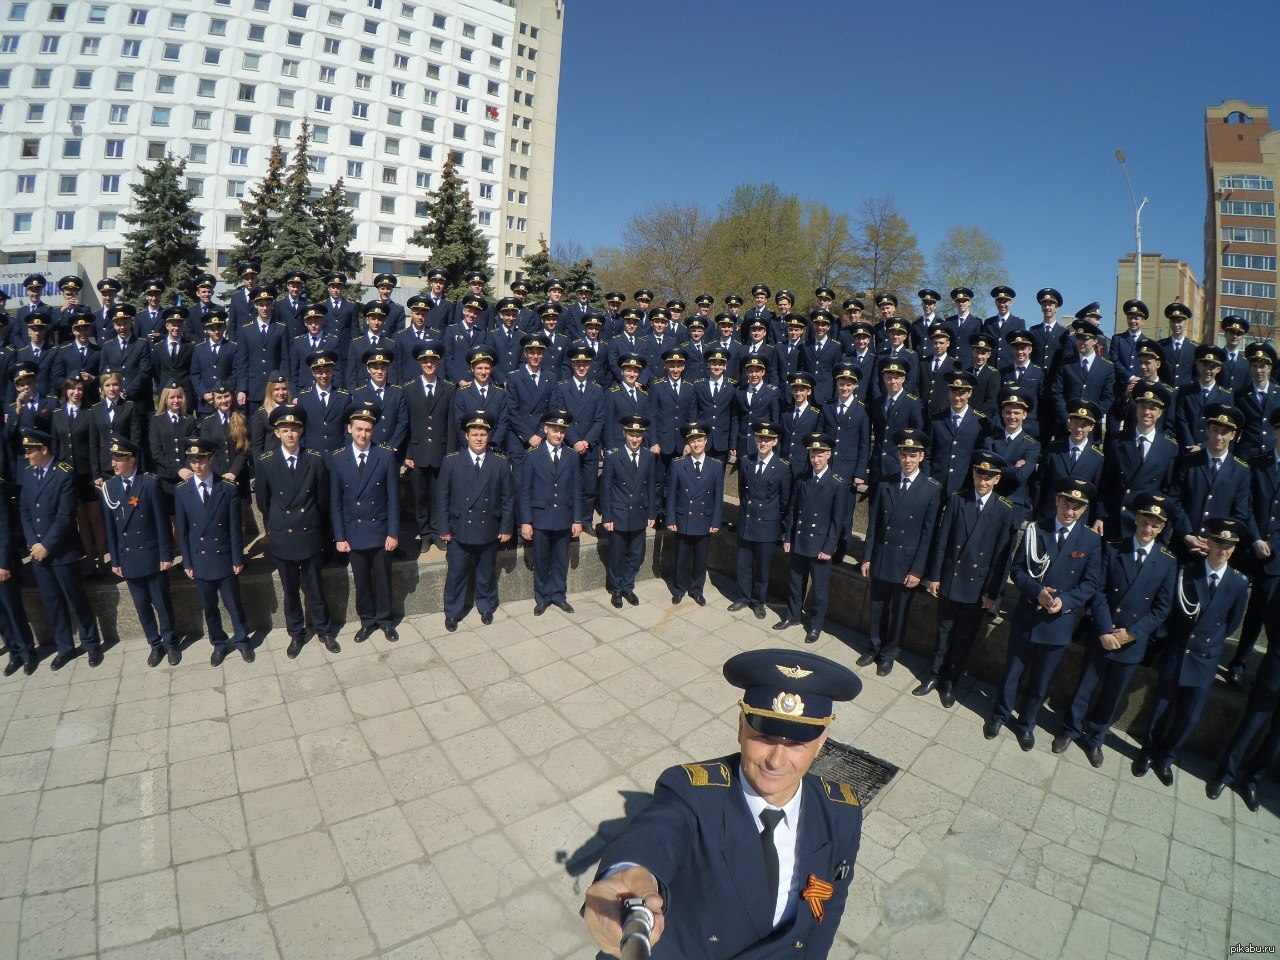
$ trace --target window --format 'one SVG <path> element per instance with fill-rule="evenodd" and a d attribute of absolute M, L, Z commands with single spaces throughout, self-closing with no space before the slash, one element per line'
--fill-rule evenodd
<path fill-rule="evenodd" d="M 469 88 L 471 83 L 471 74 L 465 72 L 459 71 L 457 78 L 457 83 L 459 87 L 465 88 Z"/>
<path fill-rule="evenodd" d="M 105 22 L 107 13 L 107 5 L 91 5 L 88 18 L 88 23 L 100 24 Z"/>
<path fill-rule="evenodd" d="M 1259 270 L 1275 272 L 1277 267 L 1277 257 L 1269 256 L 1223 253 L 1222 258 L 1222 266 L 1228 268 Z"/>
<path fill-rule="evenodd" d="M 157 77 L 156 92 L 160 94 L 171 94 L 175 93 L 176 79 L 175 75 L 160 75 Z"/>
<path fill-rule="evenodd" d="M 280 72 L 282 76 L 297 78 L 300 64 L 299 60 L 284 59 L 281 64 L 281 68 Z"/>
<path fill-rule="evenodd" d="M 459 167 L 464 165 L 465 159 L 465 152 L 457 150 L 449 150 L 449 156 L 455 166 Z"/>
<path fill-rule="evenodd" d="M 527 204 L 527 200 L 528 196 L 527 192 L 521 191 L 518 195 L 518 203 L 522 205 Z"/>
<path fill-rule="evenodd" d="M 443 40 L 436 38 L 432 38 L 429 42 L 429 52 L 438 54 L 443 52 Z"/>
<path fill-rule="evenodd" d="M 74 211 L 55 211 L 55 229 L 61 231 L 74 229 L 75 217 Z"/>
<path fill-rule="evenodd" d="M 270 0 L 254 0 L 253 6 L 254 12 L 268 12 L 270 8 Z"/>
<path fill-rule="evenodd" d="M 360 48 L 359 59 L 361 62 L 373 64 L 375 55 L 375 50 L 371 47 L 364 46 Z"/>
<path fill-rule="evenodd" d="M 493 173 L 495 170 L 495 160 L 491 157 L 482 157 L 481 162 L 481 172 L 486 173 Z"/>
<path fill-rule="evenodd" d="M 407 70 L 409 67 L 409 56 L 402 54 L 395 54 L 393 57 L 393 68 L 400 70 Z"/>
<path fill-rule="evenodd" d="M 432 27 L 438 29 L 445 29 L 447 22 L 447 18 L 443 15 L 437 13 L 433 15 L 432 22 Z"/>
<path fill-rule="evenodd" d="M 84 37 L 81 43 L 81 55 L 88 56 L 94 56 L 98 55 L 100 47 L 100 38 L 96 37 Z"/>
<path fill-rule="evenodd" d="M 416 14 L 416 6 L 410 4 L 402 3 L 400 14 L 403 18 L 412 19 Z"/>
<path fill-rule="evenodd" d="M 148 160 L 158 160 L 163 159 L 167 151 L 168 144 L 164 141 L 148 141 L 146 155 Z"/>
<path fill-rule="evenodd" d="M 454 123 L 452 127 L 452 135 L 454 139 L 465 139 L 467 134 L 467 124 Z"/>
<path fill-rule="evenodd" d="M 104 158 L 111 159 L 122 159 L 124 156 L 124 139 L 106 139 L 104 146 Z"/>
<path fill-rule="evenodd" d="M 188 18 L 188 15 L 184 13 L 170 13 L 169 28 L 173 30 L 185 30 Z"/>
<path fill-rule="evenodd" d="M 101 178 L 101 193 L 106 194 L 118 194 L 120 190 L 121 177 L 117 174 L 104 174 Z"/>
<path fill-rule="evenodd" d="M 227 22 L 225 19 L 215 18 L 210 20 L 208 34 L 212 36 L 226 36 Z"/>
<path fill-rule="evenodd" d="M 276 120 L 274 126 L 274 136 L 278 138 L 291 138 L 291 121 L 285 120 Z"/>
<path fill-rule="evenodd" d="M 439 79 L 441 75 L 441 71 L 439 66 L 435 64 L 428 64 L 425 74 L 428 79 Z"/>
<path fill-rule="evenodd" d="M 1228 242 L 1246 242 L 1270 244 L 1276 244 L 1276 230 L 1272 229 L 1229 226 L 1223 226 L 1221 240 Z"/>
<path fill-rule="evenodd" d="M 328 143 L 329 139 L 329 127 L 324 125 L 312 127 L 312 137 L 313 143 Z"/>
<path fill-rule="evenodd" d="M 319 81 L 323 83 L 327 83 L 331 84 L 335 82 L 336 78 L 336 68 L 322 65 L 319 69 Z"/>
<path fill-rule="evenodd" d="M 427 172 L 418 172 L 416 175 L 416 186 L 421 189 L 430 189 L 431 183 L 431 173 Z"/>
<path fill-rule="evenodd" d="M 433 146 L 429 144 L 420 144 L 419 149 L 419 158 L 428 161 L 432 160 L 433 150 Z"/>
<path fill-rule="evenodd" d="M 1273 178 L 1258 175 L 1235 175 L 1231 176 L 1219 176 L 1218 181 L 1218 190 L 1232 190 L 1236 189 L 1273 191 L 1275 187 Z"/>
<path fill-rule="evenodd" d="M 98 211 L 98 230 L 115 230 L 117 221 L 117 214 L 113 211 Z"/>
<path fill-rule="evenodd" d="M 400 151 L 400 138 L 389 137 L 385 139 L 384 148 L 384 153 L 391 155 L 399 155 Z"/>
<path fill-rule="evenodd" d="M 382 173 L 382 182 L 385 184 L 395 185 L 398 181 L 398 168 L 394 167 L 384 167 Z"/>
<path fill-rule="evenodd" d="M 491 45 L 496 48 L 503 49 L 505 45 L 505 36 L 497 33 L 491 33 Z"/>
<path fill-rule="evenodd" d="M 316 95 L 315 100 L 315 108 L 318 113 L 332 113 L 332 97 L 324 95 Z"/>
<path fill-rule="evenodd" d="M 296 31 L 288 31 L 286 37 L 286 45 L 294 47 L 301 47 L 303 43 L 303 36 L 302 32 Z"/>
<path fill-rule="evenodd" d="M 186 187 L 193 197 L 200 198 L 204 197 L 204 188 L 205 182 L 203 178 L 198 178 L 188 177 L 186 180 Z"/>
<path fill-rule="evenodd" d="M 69 104 L 68 109 L 68 123 L 83 123 L 86 117 L 87 104 Z"/>
<path fill-rule="evenodd" d="M 198 80 L 197 95 L 201 97 L 214 97 L 216 93 L 217 80 L 209 78 L 202 78 Z"/>
<path fill-rule="evenodd" d="M 36 176 L 32 174 L 19 174 L 17 178 L 16 193 L 23 194 L 32 194 L 35 192 L 36 180 Z"/>
<path fill-rule="evenodd" d="M 341 42 L 334 38 L 325 37 L 322 51 L 326 54 L 336 55 L 340 53 Z"/>
<path fill-rule="evenodd" d="M 251 115 L 235 115 L 233 121 L 233 126 L 234 132 L 241 134 L 247 134 L 251 133 L 252 119 Z"/>
<path fill-rule="evenodd" d="M 227 215 L 224 219 L 224 226 L 227 231 L 234 232 L 239 231 L 243 225 L 243 217 L 240 215 Z"/>
<path fill-rule="evenodd" d="M 47 68 L 43 68 L 34 70 L 33 75 L 32 84 L 33 88 L 40 89 L 50 88 L 52 76 L 52 70 Z"/>
<path fill-rule="evenodd" d="M 309 10 L 309 5 L 304 3 L 294 3 L 292 7 L 292 17 L 299 19 L 304 19 L 308 16 Z"/>
<path fill-rule="evenodd" d="M 63 158 L 74 159 L 80 157 L 82 152 L 82 140 L 78 138 L 69 138 L 64 140 L 62 154 Z"/>
<path fill-rule="evenodd" d="M 116 75 L 115 89 L 119 91 L 132 91 L 134 87 L 134 74 L 131 72 L 121 72 Z"/>
<path fill-rule="evenodd" d="M 1248 321 L 1252 328 L 1275 326 L 1275 311 L 1255 309 L 1246 309 L 1230 306 L 1220 306 L 1220 318 L 1232 315 L 1236 315 Z"/>
<path fill-rule="evenodd" d="M 476 35 L 476 27 L 473 25 L 464 23 L 462 33 L 465 38 L 474 39 Z"/>
<path fill-rule="evenodd" d="M 398 109 L 388 109 L 387 114 L 387 124 L 391 126 L 400 127 L 403 123 L 403 111 Z"/>
<path fill-rule="evenodd" d="M 15 213 L 12 220 L 14 233 L 22 233 L 31 232 L 32 228 L 33 216 L 31 213 Z"/>
<path fill-rule="evenodd" d="M 205 65 L 219 65 L 222 51 L 217 48 L 204 48 L 203 61 Z"/>
<path fill-rule="evenodd" d="M 29 6 L 26 2 L 11 3 L 8 19 L 11 21 L 20 21 L 24 20 Z"/>
<path fill-rule="evenodd" d="M 395 214 L 396 198 L 392 196 L 380 196 L 380 212 L 386 214 Z"/>
<path fill-rule="evenodd" d="M 500 92 L 500 84 L 494 80 L 489 80 L 487 83 L 487 94 L 490 96 L 498 96 Z"/>
<path fill-rule="evenodd" d="M 1274 218 L 1275 214 L 1275 202 L 1221 200 L 1220 205 L 1220 212 L 1225 215 L 1248 216 L 1254 216 Z"/>
<path fill-rule="evenodd" d="M 490 226 L 492 221 L 492 215 L 490 211 L 481 211 L 477 213 L 478 224 L 481 226 Z"/>
<path fill-rule="evenodd" d="M 207 162 L 208 154 L 208 144 L 191 144 L 188 159 L 189 164 L 202 164 Z"/>
<path fill-rule="evenodd" d="M 423 97 L 423 104 L 430 106 L 435 106 L 437 103 L 438 94 L 435 90 L 425 89 Z"/>
<path fill-rule="evenodd" d="M 251 24 L 246 38 L 253 42 L 264 42 L 266 29 L 265 25 L 257 24 Z"/>
<path fill-rule="evenodd" d="M 256 99 L 256 85 L 241 83 L 238 89 L 237 99 L 242 102 L 254 102 Z"/>
<path fill-rule="evenodd" d="M 353 147 L 360 148 L 364 146 L 366 133 L 362 131 L 351 131 L 349 134 L 349 145 Z"/>
<path fill-rule="evenodd" d="M 329 11 L 327 18 L 327 25 L 335 27 L 342 27 L 345 15 L 346 14 L 334 11 Z"/>
<path fill-rule="evenodd" d="M 133 8 L 130 12 L 128 23 L 134 26 L 142 26 L 146 24 L 148 10 L 137 8 Z"/>
<path fill-rule="evenodd" d="M 59 182 L 58 193 L 61 195 L 74 195 L 77 191 L 77 183 L 78 177 L 73 174 L 59 176 Z"/>
<path fill-rule="evenodd" d="M 167 107 L 153 107 L 152 111 L 151 120 L 151 125 L 166 127 L 170 125 L 171 112 L 171 108 Z"/>
<path fill-rule="evenodd" d="M 420 128 L 422 132 L 429 133 L 433 133 L 435 129 L 435 121 L 433 117 L 422 116 L 421 121 Z"/>
<path fill-rule="evenodd" d="M 120 124 L 127 123 L 128 119 L 129 109 L 128 105 L 115 104 L 110 106 L 109 115 L 109 122 L 115 124 Z"/>
<path fill-rule="evenodd" d="M 473 60 L 474 52 L 471 48 L 463 47 L 459 51 L 461 60 L 469 62 Z"/>
<path fill-rule="evenodd" d="M 211 128 L 211 112 L 198 110 L 193 113 L 192 125 L 193 129 L 207 130 Z"/>
<path fill-rule="evenodd" d="M 346 176 L 351 179 L 359 179 L 363 177 L 363 162 L 350 160 L 347 163 L 347 172 Z"/>
<path fill-rule="evenodd" d="M 89 89 L 92 85 L 93 70 L 75 70 L 73 77 L 73 87 L 77 89 Z"/>
<path fill-rule="evenodd" d="M 455 110 L 460 113 L 467 113 L 469 109 L 469 99 L 461 97 L 455 97 Z"/>
<path fill-rule="evenodd" d="M 492 199 L 493 195 L 493 184 L 480 184 L 478 191 L 478 195 L 480 199 Z"/>
<path fill-rule="evenodd" d="M 368 103 L 359 101 L 354 101 L 352 105 L 352 118 L 363 119 L 368 119 Z"/>
<path fill-rule="evenodd" d="M 227 197 L 233 199 L 242 199 L 245 193 L 246 181 L 242 180 L 227 180 Z"/>
<path fill-rule="evenodd" d="M 18 51 L 19 37 L 16 35 L 5 35 L 0 38 L 0 53 L 15 53 Z"/>
<path fill-rule="evenodd" d="M 355 83 L 356 89 L 367 90 L 371 90 L 372 76 L 368 74 L 356 73 Z"/>
<path fill-rule="evenodd" d="M 27 122 L 43 122 L 46 105 L 43 103 L 33 103 L 28 105 L 27 118 Z"/>
<path fill-rule="evenodd" d="M 296 90 L 280 89 L 277 94 L 277 102 L 278 106 L 289 108 L 293 108 L 295 104 L 295 98 Z"/>
<path fill-rule="evenodd" d="M 484 131 L 483 136 L 483 144 L 488 147 L 496 147 L 496 131 Z"/>
<path fill-rule="evenodd" d="M 1275 300 L 1277 287 L 1275 283 L 1263 283 L 1223 279 L 1221 283 L 1221 293 L 1227 295 L 1269 300 Z"/>
<path fill-rule="evenodd" d="M 521 66 L 517 66 L 515 69 L 515 78 L 518 80 L 524 80 L 524 68 Z"/>
<path fill-rule="evenodd" d="M 308 159 L 308 164 L 311 171 L 322 175 L 325 171 L 327 158 L 324 156 L 311 155 Z"/>
<path fill-rule="evenodd" d="M 254 53 L 244 53 L 242 61 L 242 66 L 245 71 L 258 71 L 260 67 L 261 55 Z"/>
<path fill-rule="evenodd" d="M 492 70 L 501 70 L 503 67 L 503 59 L 495 56 L 489 56 L 489 68 Z"/>
<path fill-rule="evenodd" d="M 376 35 L 377 33 L 379 24 L 374 20 L 366 18 L 363 22 L 363 32 L 370 35 Z"/>
<path fill-rule="evenodd" d="M 389 87 L 389 92 L 391 97 L 403 98 L 406 92 L 407 84 L 402 81 L 391 81 Z"/>
<path fill-rule="evenodd" d="M 379 242 L 386 243 L 390 243 L 394 242 L 394 228 L 389 226 L 379 226 Z"/>
<path fill-rule="evenodd" d="M 121 54 L 123 58 L 138 58 L 140 54 L 141 41 L 134 39 L 126 39 L 122 41 L 122 47 Z"/>
<path fill-rule="evenodd" d="M 11 70 L 8 68 L 0 69 L 0 89 L 4 89 L 9 87 L 11 78 Z"/>
<path fill-rule="evenodd" d="M 180 59 L 181 49 L 181 44 L 177 43 L 165 43 L 162 48 L 162 59 L 166 61 L 176 61 Z"/>
<path fill-rule="evenodd" d="M 230 164 L 233 165 L 243 166 L 248 164 L 249 156 L 249 152 L 248 148 L 242 147 L 231 147 L 230 152 Z"/>
<path fill-rule="evenodd" d="M 412 43 L 412 31 L 404 28 L 399 28 L 397 32 L 397 42 L 405 45 Z"/>
<path fill-rule="evenodd" d="M 539 28 L 535 27 L 530 27 L 529 33 L 530 39 L 537 39 L 539 35 Z"/>

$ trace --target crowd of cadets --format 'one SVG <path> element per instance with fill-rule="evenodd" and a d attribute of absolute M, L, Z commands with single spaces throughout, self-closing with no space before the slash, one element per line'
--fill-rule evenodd
<path fill-rule="evenodd" d="M 390 555 L 400 546 L 400 474 L 408 476 L 407 521 L 423 543 L 446 546 L 445 627 L 455 631 L 472 600 L 485 624 L 497 606 L 495 551 L 518 536 L 532 544 L 537 615 L 554 605 L 566 611 L 567 545 L 599 512 L 609 547 L 607 584 L 613 606 L 631 603 L 649 529 L 661 524 L 676 537 L 672 601 L 704 603 L 707 539 L 721 527 L 726 471 L 735 464 L 739 507 L 736 610 L 764 618 L 768 569 L 779 543 L 789 558 L 789 598 L 776 630 L 802 626 L 813 643 L 824 625 L 831 562 L 847 555 L 857 502 L 869 502 L 861 572 L 869 581 L 869 649 L 858 663 L 888 675 L 898 655 L 912 597 L 921 585 L 940 601 L 935 655 L 915 694 L 937 693 L 949 708 L 985 612 L 998 608 L 1008 578 L 1017 589 L 1006 672 L 985 733 L 994 738 L 1005 724 L 1031 750 L 1037 713 L 1067 642 L 1083 637 L 1086 663 L 1054 752 L 1077 740 L 1094 764 L 1134 668 L 1145 659 L 1159 668 L 1159 699 L 1135 770 L 1172 782 L 1172 761 L 1199 718 L 1230 633 L 1243 629 L 1226 678 L 1239 686 L 1260 631 L 1276 628 L 1273 600 L 1280 580 L 1280 399 L 1271 344 L 1244 341 L 1250 325 L 1234 315 L 1220 321 L 1225 347 L 1190 340 L 1186 305 L 1167 305 L 1168 337 L 1146 336 L 1147 305 L 1126 301 L 1127 329 L 1104 339 L 1097 302 L 1060 323 L 1061 294 L 1047 287 L 1035 295 L 1042 317 L 1033 324 L 1012 313 L 1013 289 L 995 286 L 993 317 L 973 315 L 971 289 L 952 289 L 953 313 L 943 318 L 936 290 L 919 291 L 920 318 L 901 319 L 894 294 L 877 294 L 873 321 L 861 301 L 818 288 L 815 310 L 795 312 L 795 295 L 759 284 L 744 298 L 698 296 L 690 316 L 683 301 L 607 292 L 605 311 L 593 309 L 594 285 L 548 280 L 535 307 L 526 280 L 491 305 L 482 271 L 467 274 L 468 295 L 447 301 L 448 272 L 428 268 L 429 293 L 393 302 L 394 275 L 375 277 L 376 298 L 361 305 L 345 299 L 346 276 L 326 275 L 324 300 L 308 300 L 304 274 L 285 275 L 283 295 L 247 262 L 225 308 L 213 303 L 214 276 L 196 277 L 194 302 L 162 307 L 160 281 L 145 284 L 141 309 L 123 301 L 115 279 L 99 281 L 100 310 L 79 306 L 80 279 L 62 278 L 60 306 L 43 300 L 44 277 L 28 278 L 28 300 L 0 326 L 0 376 L 8 385 L 2 479 L 18 485 L 19 531 L 1 530 L 0 623 L 12 657 L 5 675 L 37 665 L 12 571 L 27 552 L 54 628 L 56 670 L 75 652 L 72 619 L 93 666 L 101 661 L 100 641 L 77 572 L 101 559 L 129 584 L 157 663 L 180 658 L 165 572 L 176 554 L 199 589 L 217 664 L 233 646 L 253 659 L 237 586 L 253 495 L 283 582 L 292 658 L 312 631 L 329 651 L 338 649 L 320 588 L 319 565 L 331 550 L 350 556 L 361 642 L 378 628 L 393 640 Z M 1255 804 L 1258 778 L 1280 749 L 1280 721 L 1255 745 L 1280 696 L 1279 645 L 1269 643 L 1243 720 L 1210 793 L 1234 783 Z"/>

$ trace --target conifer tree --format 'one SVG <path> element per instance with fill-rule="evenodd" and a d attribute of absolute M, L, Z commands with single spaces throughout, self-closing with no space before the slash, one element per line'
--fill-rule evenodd
<path fill-rule="evenodd" d="M 284 155 L 277 142 L 271 148 L 267 171 L 263 178 L 249 190 L 249 196 L 240 202 L 243 223 L 237 233 L 237 243 L 228 253 L 228 263 L 222 274 L 224 280 L 234 289 L 240 286 L 239 264 L 248 261 L 261 263 L 272 243 L 274 227 L 273 222 L 280 214 L 284 185 Z M 263 272 L 263 279 L 273 279 Z"/>
<path fill-rule="evenodd" d="M 327 189 L 315 203 L 315 218 L 319 243 L 322 254 L 322 273 L 337 272 L 345 273 L 349 281 L 347 295 L 356 300 L 361 299 L 361 286 L 356 279 L 363 268 L 364 258 L 360 253 L 349 249 L 357 231 L 351 207 L 347 203 L 342 178 Z"/>
<path fill-rule="evenodd" d="M 313 297 L 321 287 L 320 278 L 324 272 L 324 255 L 320 244 L 311 191 L 309 148 L 310 138 L 309 124 L 304 120 L 285 172 L 278 215 L 270 224 L 270 241 L 264 248 L 260 259 L 262 276 L 268 283 L 281 284 L 286 272 L 301 271 L 309 278 L 308 288 Z"/>
<path fill-rule="evenodd" d="M 423 268 L 428 264 L 448 270 L 452 284 L 445 295 L 455 300 L 469 291 L 463 279 L 468 270 L 481 269 L 492 281 L 488 240 L 479 230 L 473 205 L 463 181 L 456 173 L 452 157 L 445 162 L 438 189 L 428 194 L 428 220 L 410 238 L 410 243 L 426 248 L 429 252 Z M 492 298 L 491 286 L 487 285 L 484 296 Z"/>
<path fill-rule="evenodd" d="M 166 283 L 162 303 L 174 303 L 178 295 L 193 296 L 195 276 L 204 270 L 207 255 L 200 246 L 201 225 L 191 205 L 195 195 L 183 183 L 186 161 L 168 153 L 150 168 L 140 167 L 141 181 L 130 186 L 133 193 L 133 207 L 122 219 L 134 228 L 125 233 L 122 259 L 118 274 L 126 290 L 140 290 L 147 279 L 158 278 Z"/>
<path fill-rule="evenodd" d="M 555 269 L 550 254 L 548 243 L 544 235 L 538 235 L 538 250 L 523 257 L 524 271 L 524 278 L 531 288 L 531 296 L 538 298 L 542 296 L 545 285 Z"/>

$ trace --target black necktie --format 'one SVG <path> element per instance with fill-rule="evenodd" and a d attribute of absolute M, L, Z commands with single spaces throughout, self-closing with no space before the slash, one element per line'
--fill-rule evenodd
<path fill-rule="evenodd" d="M 209 489 L 207 485 L 200 482 L 199 486 L 202 503 L 207 503 L 209 495 Z"/>
<path fill-rule="evenodd" d="M 553 466 L 558 466 L 559 458 L 559 447 L 557 447 L 552 449 L 552 460 Z"/>
<path fill-rule="evenodd" d="M 983 502 L 980 497 L 975 500 L 975 515 L 980 515 L 983 508 Z"/>
<path fill-rule="evenodd" d="M 365 469 L 367 453 L 359 453 L 358 462 L 358 472 L 362 475 Z"/>
<path fill-rule="evenodd" d="M 287 459 L 287 465 L 290 472 L 294 471 L 296 464 L 296 457 L 291 455 Z"/>
<path fill-rule="evenodd" d="M 1079 449 L 1072 445 L 1070 456 L 1070 467 L 1074 468 L 1078 460 L 1079 454 Z"/>
<path fill-rule="evenodd" d="M 1210 595 L 1213 595 L 1217 588 L 1219 579 L 1217 573 L 1211 573 L 1209 577 L 1209 587 Z"/>
<path fill-rule="evenodd" d="M 1140 569 L 1146 557 L 1146 552 L 1140 548 L 1135 551 L 1135 558 L 1136 566 Z"/>
<path fill-rule="evenodd" d="M 479 393 L 482 403 L 487 400 L 487 388 L 481 387 L 479 389 Z"/>
<path fill-rule="evenodd" d="M 130 496 L 131 492 L 132 481 L 129 479 L 123 479 L 124 495 L 126 499 Z"/>
<path fill-rule="evenodd" d="M 701 474 L 701 465 L 699 461 L 695 460 L 694 463 L 694 468 L 695 478 L 700 478 Z"/>
<path fill-rule="evenodd" d="M 1216 478 L 1220 467 L 1220 462 L 1218 458 L 1211 458 L 1211 473 L 1212 477 Z"/>
<path fill-rule="evenodd" d="M 904 476 L 902 480 L 901 490 L 904 494 L 908 490 L 910 483 L 910 479 Z"/>
<path fill-rule="evenodd" d="M 1069 532 L 1067 527 L 1060 527 L 1057 533 L 1057 547 L 1060 551 Z"/>
<path fill-rule="evenodd" d="M 633 451 L 631 454 L 631 459 L 634 468 L 638 470 L 638 453 Z"/>
<path fill-rule="evenodd" d="M 175 342 L 171 342 L 170 347 L 170 352 L 171 358 L 176 360 L 178 349 L 178 344 Z"/>
<path fill-rule="evenodd" d="M 784 812 L 780 809 L 765 809 L 758 816 L 764 827 L 760 835 L 768 892 L 767 902 L 771 911 L 775 910 L 778 895 L 780 866 L 778 852 L 774 842 L 774 830 L 784 817 Z M 772 912 L 770 918 L 772 924 Z"/>
<path fill-rule="evenodd" d="M 480 457 L 475 457 L 474 461 L 475 467 L 475 472 L 477 475 L 480 473 L 482 465 L 482 461 Z"/>
<path fill-rule="evenodd" d="M 1144 436 L 1140 435 L 1136 438 L 1140 460 L 1144 460 L 1146 451 L 1145 449 L 1146 439 Z"/>
<path fill-rule="evenodd" d="M 763 461 L 758 461 L 757 464 L 755 474 L 757 478 L 761 477 L 763 472 Z"/>
<path fill-rule="evenodd" d="M 427 385 L 427 397 L 429 400 L 433 398 L 434 394 L 434 381 Z"/>

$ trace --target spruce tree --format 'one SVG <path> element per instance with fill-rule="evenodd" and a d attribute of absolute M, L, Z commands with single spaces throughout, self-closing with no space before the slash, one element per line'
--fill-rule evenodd
<path fill-rule="evenodd" d="M 555 270 L 555 266 L 552 261 L 547 240 L 544 235 L 539 235 L 537 251 L 529 254 L 523 258 L 524 270 L 524 278 L 531 288 L 531 295 L 539 299 L 543 294 L 545 284 Z"/>
<path fill-rule="evenodd" d="M 140 290 L 147 279 L 158 278 L 166 284 L 162 302 L 174 303 L 178 295 L 193 296 L 196 274 L 205 270 L 206 252 L 200 247 L 201 225 L 192 207 L 194 195 L 183 183 L 186 161 L 168 153 L 150 168 L 140 167 L 141 181 L 130 185 L 133 195 L 133 209 L 122 218 L 134 228 L 125 233 L 123 255 L 118 274 L 126 290 Z"/>
<path fill-rule="evenodd" d="M 261 263 L 271 245 L 274 233 L 274 219 L 280 215 L 283 193 L 284 155 L 277 143 L 272 146 L 266 175 L 249 190 L 249 197 L 241 201 L 242 223 L 237 233 L 237 243 L 228 253 L 228 263 L 222 274 L 224 280 L 231 285 L 231 293 L 240 286 L 239 264 L 248 261 Z M 271 279 L 263 272 L 264 279 Z"/>
<path fill-rule="evenodd" d="M 472 202 L 464 183 L 455 171 L 451 155 L 445 162 L 438 189 L 428 194 L 428 220 L 410 238 L 410 243 L 429 249 L 428 258 L 423 265 L 424 271 L 427 264 L 448 270 L 452 284 L 446 294 L 449 299 L 456 299 L 467 293 L 468 289 L 463 279 L 466 272 L 475 269 L 483 270 L 491 280 L 490 255 L 488 241 L 479 230 Z M 486 285 L 484 296 L 492 298 L 491 286 Z"/>
<path fill-rule="evenodd" d="M 304 119 L 285 173 L 278 216 L 271 223 L 271 239 L 261 253 L 261 276 L 271 283 L 281 284 L 286 273 L 301 270 L 309 279 L 308 288 L 313 296 L 321 287 L 320 278 L 323 274 L 324 256 L 320 245 L 311 191 L 309 157 L 310 127 Z"/>
<path fill-rule="evenodd" d="M 356 226 L 351 207 L 347 203 L 342 178 L 327 189 L 315 203 L 314 211 L 319 245 L 323 256 L 322 273 L 337 272 L 346 273 L 349 282 L 347 294 L 353 300 L 361 299 L 361 287 L 357 278 L 363 268 L 364 258 L 360 253 L 349 249 L 355 236 Z"/>
<path fill-rule="evenodd" d="M 604 291 L 595 270 L 594 262 L 591 257 L 585 257 L 564 268 L 562 279 L 566 282 L 566 298 L 577 299 L 576 290 L 579 283 L 587 281 L 594 285 L 594 289 L 588 301 L 593 308 L 604 308 Z"/>

